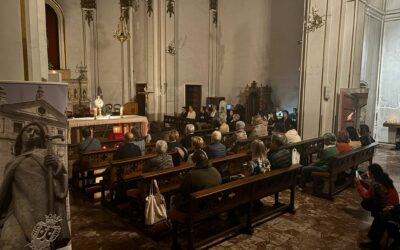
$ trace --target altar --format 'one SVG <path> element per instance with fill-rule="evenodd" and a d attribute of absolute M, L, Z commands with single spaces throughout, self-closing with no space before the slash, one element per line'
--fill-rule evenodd
<path fill-rule="evenodd" d="M 123 117 L 119 116 L 104 116 L 100 118 L 89 117 L 75 118 L 68 119 L 67 123 L 68 127 L 68 144 L 78 144 L 81 140 L 81 127 L 88 127 L 92 128 L 95 132 L 100 133 L 104 136 L 98 136 L 104 138 L 108 130 L 112 131 L 113 127 L 117 126 L 120 128 L 120 132 L 123 133 L 130 131 L 133 126 L 139 122 L 141 130 L 143 136 L 147 136 L 148 126 L 148 121 L 147 117 L 135 115 L 124 115 Z M 107 129 L 102 128 L 102 129 L 96 131 L 96 127 L 100 126 L 104 127 Z"/>
<path fill-rule="evenodd" d="M 388 142 L 394 144 L 395 144 L 397 140 L 400 140 L 400 123 L 393 122 L 389 122 L 385 121 L 383 125 L 384 127 L 388 127 Z"/>

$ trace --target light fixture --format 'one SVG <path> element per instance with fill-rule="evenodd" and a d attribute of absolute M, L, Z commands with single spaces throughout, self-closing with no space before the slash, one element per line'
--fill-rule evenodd
<path fill-rule="evenodd" d="M 122 9 L 124 8 L 121 8 L 121 15 L 119 19 L 119 23 L 118 23 L 116 31 L 114 33 L 113 37 L 117 39 L 119 42 L 124 43 L 125 41 L 130 39 L 130 34 L 127 27 L 127 17 L 125 17 L 123 13 L 126 12 Z"/>

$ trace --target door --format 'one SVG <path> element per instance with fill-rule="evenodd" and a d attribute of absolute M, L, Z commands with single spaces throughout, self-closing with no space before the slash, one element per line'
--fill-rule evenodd
<path fill-rule="evenodd" d="M 145 113 L 146 102 L 146 98 L 145 94 L 143 94 L 147 85 L 148 84 L 137 83 L 136 86 L 136 101 L 138 104 L 138 111 L 139 115 L 143 116 L 147 115 Z"/>
<path fill-rule="evenodd" d="M 187 107 L 191 105 L 197 112 L 199 110 L 201 106 L 202 92 L 202 85 L 186 85 L 185 92 L 185 106 Z"/>
<path fill-rule="evenodd" d="M 346 126 L 347 127 L 351 126 L 356 128 L 357 126 L 357 101 L 355 97 L 348 93 L 347 94 L 344 90 L 340 90 L 340 105 L 339 110 L 340 126 L 339 130 L 346 130 Z"/>

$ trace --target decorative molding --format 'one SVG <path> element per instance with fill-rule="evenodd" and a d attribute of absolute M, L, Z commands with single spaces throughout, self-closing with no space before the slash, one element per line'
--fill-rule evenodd
<path fill-rule="evenodd" d="M 215 26 L 217 26 L 218 20 L 218 0 L 210 0 L 209 4 L 210 6 L 210 11 L 212 12 L 213 18 L 213 24 L 214 22 Z"/>
<path fill-rule="evenodd" d="M 326 21 L 326 16 L 322 16 L 318 14 L 318 9 L 312 7 L 311 13 L 308 15 L 308 19 L 305 20 L 306 30 L 306 32 L 313 32 L 324 25 L 325 25 Z"/>
<path fill-rule="evenodd" d="M 84 9 L 96 9 L 96 0 L 81 0 L 81 8 Z"/>
<path fill-rule="evenodd" d="M 96 0 L 81 0 L 81 7 L 84 17 L 84 18 L 90 27 L 91 22 L 93 22 L 94 18 L 94 11 L 96 8 Z"/>
<path fill-rule="evenodd" d="M 166 9 L 167 8 L 166 12 L 168 13 L 170 18 L 175 14 L 175 0 L 167 0 L 167 5 Z"/>
<path fill-rule="evenodd" d="M 120 0 L 120 4 L 121 8 L 128 8 L 133 6 L 133 0 Z"/>
<path fill-rule="evenodd" d="M 153 12 L 153 0 L 146 0 L 147 8 L 147 12 L 149 17 L 151 17 L 151 16 Z"/>
<path fill-rule="evenodd" d="M 384 17 L 384 21 L 387 22 L 392 21 L 396 21 L 400 20 L 400 10 L 396 11 L 387 12 Z"/>

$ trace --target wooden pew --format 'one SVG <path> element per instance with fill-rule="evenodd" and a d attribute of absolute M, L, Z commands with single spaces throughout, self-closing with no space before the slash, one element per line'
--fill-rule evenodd
<path fill-rule="evenodd" d="M 214 187 L 202 190 L 191 194 L 188 211 L 180 211 L 176 210 L 170 211 L 169 216 L 173 225 L 173 240 L 172 249 L 179 249 L 178 236 L 178 227 L 182 225 L 185 227 L 185 237 L 187 240 L 187 249 L 193 249 L 215 240 L 228 237 L 239 232 L 239 230 L 244 229 L 246 233 L 251 234 L 253 226 L 263 220 L 270 218 L 273 214 L 285 212 L 290 212 L 294 213 L 294 202 L 296 179 L 299 168 L 298 164 L 293 166 L 238 180 L 227 183 Z M 214 232 L 202 238 L 194 238 L 199 234 L 194 232 L 200 227 L 201 222 L 206 220 L 221 213 L 230 211 L 238 208 L 245 208 L 245 218 L 234 225 L 229 227 L 218 233 Z M 288 189 L 291 191 L 289 204 L 281 206 L 273 210 L 257 214 L 253 213 L 253 204 L 263 198 Z"/>
<path fill-rule="evenodd" d="M 283 146 L 283 148 L 288 149 L 291 153 L 294 148 L 300 153 L 300 161 L 301 165 L 306 166 L 313 162 L 313 156 L 319 153 L 324 147 L 324 139 L 321 137 L 318 138 L 315 138 L 301 141 L 296 143 L 290 144 Z"/>
<path fill-rule="evenodd" d="M 239 140 L 236 142 L 236 146 L 237 152 L 246 152 L 250 151 L 250 147 L 251 141 L 252 143 L 254 139 L 242 139 L 244 140 Z M 267 136 L 263 136 L 256 138 L 266 143 L 266 141 L 270 140 L 270 136 L 269 135 Z"/>
<path fill-rule="evenodd" d="M 251 160 L 251 155 L 246 152 L 241 152 L 243 153 L 239 153 L 225 156 L 226 157 L 222 157 L 211 159 L 209 162 L 220 172 L 222 179 L 223 177 L 223 182 L 227 182 L 231 180 L 228 178 L 232 175 L 237 175 L 235 174 L 243 173 L 246 167 L 242 165 L 244 163 Z"/>
<path fill-rule="evenodd" d="M 103 177 L 104 178 L 101 182 L 101 200 L 102 204 L 106 204 L 105 196 L 105 192 L 107 189 L 110 193 L 110 203 L 113 204 L 115 200 L 115 196 L 120 194 L 125 195 L 126 194 L 116 192 L 117 187 L 123 187 L 129 189 L 128 183 L 135 185 L 135 181 L 141 176 L 143 167 L 146 162 L 147 161 L 156 156 L 156 154 L 142 156 L 130 158 L 119 160 L 112 160 L 107 168 L 106 173 Z"/>
<path fill-rule="evenodd" d="M 176 129 L 179 133 L 183 134 L 185 130 L 186 125 L 189 124 L 195 124 L 196 122 L 196 120 L 182 117 L 172 116 L 164 115 L 164 127 L 172 127 Z"/>
<path fill-rule="evenodd" d="M 94 183 L 90 185 L 88 183 L 88 179 L 91 179 L 97 177 L 96 175 L 87 176 L 89 172 L 93 173 L 96 170 L 103 169 L 108 166 L 109 161 L 111 161 L 115 152 L 116 148 L 112 148 L 108 149 L 88 152 L 80 154 L 78 159 L 73 165 L 73 182 L 75 186 L 85 191 L 88 186 L 95 186 Z"/>
<path fill-rule="evenodd" d="M 331 200 L 334 200 L 334 195 L 342 191 L 349 186 L 353 184 L 354 179 L 355 175 L 355 170 L 357 170 L 358 165 L 367 161 L 371 164 L 373 159 L 374 154 L 377 143 L 374 143 L 367 146 L 357 149 L 351 151 L 347 153 L 334 157 L 329 163 L 329 170 L 325 172 L 312 172 L 313 180 L 313 195 Z M 340 186 L 336 187 L 335 182 L 338 175 L 347 170 L 351 170 L 351 174 L 348 179 Z M 324 192 L 325 185 L 328 185 L 328 192 Z M 320 184 L 320 183 L 322 183 L 322 188 Z"/>

